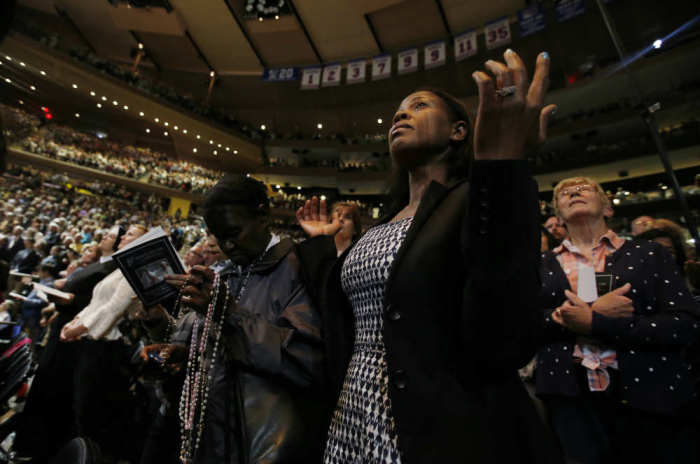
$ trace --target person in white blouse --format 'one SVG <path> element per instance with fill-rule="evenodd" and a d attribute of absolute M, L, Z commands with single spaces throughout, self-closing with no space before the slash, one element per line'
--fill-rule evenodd
<path fill-rule="evenodd" d="M 94 340 L 117 340 L 121 338 L 121 334 L 116 326 L 123 316 L 127 314 L 130 309 L 136 310 L 140 303 L 130 285 L 122 273 L 120 269 L 116 269 L 95 286 L 90 304 L 77 314 L 75 318 L 64 326 L 61 331 L 60 340 L 66 342 L 75 341 L 84 336 Z M 145 225 L 131 225 L 121 240 L 118 250 L 122 248 L 147 232 Z"/>

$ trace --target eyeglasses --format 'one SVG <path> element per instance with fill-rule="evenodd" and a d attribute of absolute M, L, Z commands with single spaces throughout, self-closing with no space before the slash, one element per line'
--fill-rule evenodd
<path fill-rule="evenodd" d="M 559 197 L 568 196 L 574 193 L 589 192 L 594 192 L 596 188 L 592 185 L 586 184 L 581 184 L 583 185 L 578 185 L 570 187 L 563 188 L 559 193 Z"/>

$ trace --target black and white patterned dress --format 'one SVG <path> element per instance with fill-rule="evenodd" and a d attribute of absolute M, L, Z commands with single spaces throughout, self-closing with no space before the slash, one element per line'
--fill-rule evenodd
<path fill-rule="evenodd" d="M 385 289 L 393 261 L 411 223 L 412 217 L 380 225 L 367 231 L 348 255 L 343 265 L 341 276 L 342 286 L 352 305 L 355 322 L 355 335 L 354 348 L 342 389 L 331 423 L 324 459 L 325 464 L 358 463 L 398 463 L 402 461 L 397 441 L 397 436 L 389 394 L 389 380 L 387 370 L 383 337 L 383 301 Z"/>

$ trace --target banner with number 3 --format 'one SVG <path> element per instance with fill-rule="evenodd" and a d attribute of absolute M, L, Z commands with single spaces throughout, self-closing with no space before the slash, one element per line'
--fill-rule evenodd
<path fill-rule="evenodd" d="M 511 43 L 511 34 L 508 17 L 505 17 L 498 20 L 486 24 L 484 29 L 486 45 L 487 49 L 493 49 Z"/>
<path fill-rule="evenodd" d="M 366 59 L 359 59 L 348 62 L 347 66 L 346 83 L 348 84 L 352 84 L 365 82 L 366 70 Z"/>
<path fill-rule="evenodd" d="M 478 50 L 477 47 L 477 34 L 475 30 L 471 30 L 463 33 L 455 37 L 454 41 L 455 57 L 456 61 L 461 61 L 476 54 Z"/>

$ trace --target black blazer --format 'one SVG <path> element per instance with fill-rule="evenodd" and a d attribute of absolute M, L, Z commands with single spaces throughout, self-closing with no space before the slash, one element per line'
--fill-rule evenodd
<path fill-rule="evenodd" d="M 538 321 L 537 297 L 540 286 L 538 272 L 540 240 L 537 191 L 525 161 L 474 162 L 470 183 L 462 181 L 446 186 L 433 181 L 426 191 L 392 267 L 385 291 L 383 332 L 390 383 L 390 391 L 400 447 L 409 463 L 455 462 L 496 463 L 505 462 L 561 462 L 557 449 L 544 429 L 518 377 L 517 369 L 529 361 L 535 353 Z M 340 284 L 340 272 L 347 252 L 336 260 L 332 237 L 317 237 L 301 245 L 303 261 L 316 282 L 324 287 L 317 291 L 322 307 L 330 386 L 336 401 L 353 351 L 355 317 Z"/>

